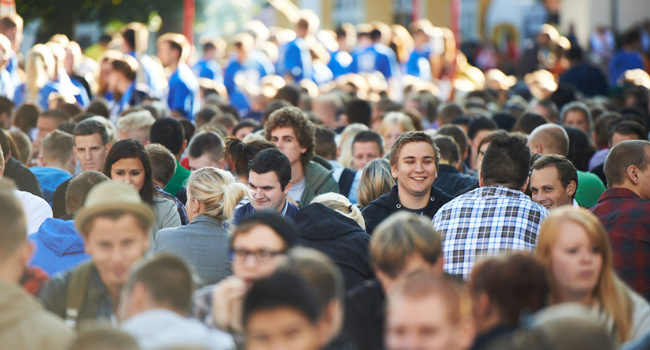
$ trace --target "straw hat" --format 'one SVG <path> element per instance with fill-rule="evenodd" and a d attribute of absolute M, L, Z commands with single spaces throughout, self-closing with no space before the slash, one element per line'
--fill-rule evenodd
<path fill-rule="evenodd" d="M 147 227 L 151 227 L 155 219 L 155 215 L 151 206 L 143 201 L 136 189 L 131 186 L 125 184 L 112 181 L 106 181 L 92 188 L 87 197 L 83 207 L 75 214 L 75 226 L 80 233 L 82 229 L 90 220 L 101 214 L 113 211 L 121 211 L 133 214 L 143 219 Z"/>

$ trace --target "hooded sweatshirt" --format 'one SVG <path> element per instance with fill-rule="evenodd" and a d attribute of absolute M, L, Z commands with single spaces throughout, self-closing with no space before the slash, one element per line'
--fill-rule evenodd
<path fill-rule="evenodd" d="M 36 248 L 35 253 L 29 265 L 39 266 L 51 276 L 54 276 L 56 273 L 65 271 L 74 267 L 90 258 L 84 251 L 84 243 L 82 237 L 75 228 L 73 220 L 65 221 L 61 219 L 47 218 L 36 233 L 29 235 L 30 240 L 34 241 Z"/>
<path fill-rule="evenodd" d="M 362 211 L 366 226 L 366 232 L 371 235 L 377 226 L 385 219 L 395 212 L 402 210 L 408 210 L 413 211 L 414 208 L 405 208 L 400 201 L 398 191 L 398 185 L 394 185 L 390 192 L 381 196 L 377 199 L 373 201 L 367 206 Z M 429 200 L 426 207 L 422 211 L 422 215 L 432 218 L 442 206 L 454 198 L 432 185 Z"/>
<path fill-rule="evenodd" d="M 27 294 L 16 285 L 0 280 L 0 348 L 5 349 L 36 350 L 66 350 L 74 338 L 74 332 L 63 324 L 59 318 L 47 311 L 33 298 Z"/>
<path fill-rule="evenodd" d="M 298 214 L 294 217 L 294 221 L 298 228 L 298 236 L 297 245 L 318 250 L 329 256 L 339 267 L 344 278 L 346 290 L 350 289 L 356 285 L 374 276 L 369 263 L 368 251 L 370 236 L 353 220 L 319 203 L 313 203 L 299 210 Z"/>
<path fill-rule="evenodd" d="M 304 165 L 305 180 L 306 184 L 299 203 L 299 207 L 301 208 L 310 204 L 313 199 L 318 195 L 331 192 L 339 193 L 339 187 L 336 181 L 331 175 L 333 173 L 333 169 L 332 165 L 321 157 L 315 156 L 313 160 Z"/>

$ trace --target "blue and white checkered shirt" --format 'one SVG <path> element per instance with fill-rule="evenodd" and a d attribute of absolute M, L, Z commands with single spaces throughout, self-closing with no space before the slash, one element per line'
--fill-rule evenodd
<path fill-rule="evenodd" d="M 456 198 L 442 207 L 433 218 L 433 226 L 441 233 L 443 241 L 444 271 L 452 275 L 461 276 L 464 280 L 468 279 L 470 273 L 478 257 L 496 256 L 506 251 L 534 251 L 536 246 L 536 240 L 541 221 L 548 215 L 548 210 L 532 200 L 522 192 L 504 187 L 481 187 Z"/>

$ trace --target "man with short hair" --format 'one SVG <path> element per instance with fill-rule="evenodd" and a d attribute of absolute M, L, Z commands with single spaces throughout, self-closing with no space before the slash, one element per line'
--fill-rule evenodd
<path fill-rule="evenodd" d="M 450 124 L 458 117 L 465 115 L 467 112 L 464 106 L 456 102 L 446 102 L 439 106 L 437 111 L 438 121 L 439 127 Z"/>
<path fill-rule="evenodd" d="M 192 272 L 186 263 L 181 259 L 173 255 L 159 254 L 139 263 L 134 267 L 128 280 L 122 288 L 117 315 L 121 322 L 120 328 L 133 336 L 143 349 L 156 349 L 173 347 L 194 346 L 212 350 L 221 350 L 234 348 L 235 344 L 231 336 L 221 331 L 210 329 L 197 320 L 185 317 L 191 303 L 193 288 Z"/>
<path fill-rule="evenodd" d="M 417 272 L 431 272 L 438 275 L 442 274 L 443 260 L 441 235 L 431 226 L 428 218 L 419 218 L 406 212 L 399 212 L 392 215 L 378 226 L 370 242 L 370 260 L 375 271 L 376 279 L 370 280 L 356 286 L 347 293 L 346 298 L 344 333 L 344 339 L 354 343 L 358 350 L 371 350 L 383 348 L 385 317 L 384 307 L 386 294 L 407 276 Z"/>
<path fill-rule="evenodd" d="M 384 155 L 384 151 L 385 145 L 383 137 L 373 130 L 365 130 L 367 131 L 362 131 L 355 135 L 352 142 L 352 148 L 353 166 L 358 171 L 363 170 L 366 164 L 375 159 L 380 158 Z"/>
<path fill-rule="evenodd" d="M 186 225 L 188 222 L 187 214 L 185 206 L 173 195 L 164 191 L 164 187 L 168 184 L 174 173 L 177 165 L 175 157 L 168 149 L 161 145 L 157 144 L 150 144 L 145 146 L 145 150 L 149 156 L 152 167 L 152 174 L 154 185 L 158 194 L 164 198 L 170 199 L 175 202 L 181 221 L 181 225 Z"/>
<path fill-rule="evenodd" d="M 103 172 L 104 164 L 108 153 L 112 145 L 109 142 L 109 134 L 105 125 L 100 122 L 93 120 L 84 120 L 75 126 L 73 133 L 74 143 L 73 153 L 80 165 L 82 172 L 90 170 Z M 70 179 L 60 184 L 53 195 L 52 208 L 54 217 L 60 218 L 66 214 L 66 192 L 70 182 Z"/>
<path fill-rule="evenodd" d="M 205 40 L 203 47 L 203 55 L 192 68 L 194 73 L 197 78 L 206 78 L 223 84 L 223 71 L 217 60 L 219 56 L 219 51 L 224 51 L 226 43 L 223 39 L 218 39 L 216 40 Z"/>
<path fill-rule="evenodd" d="M 74 143 L 73 136 L 65 132 L 58 130 L 54 130 L 43 139 L 39 156 L 39 161 L 42 166 L 36 166 L 29 168 L 38 180 L 44 195 L 44 198 L 51 207 L 54 193 L 58 186 L 65 181 L 69 180 L 74 172 L 76 167 L 76 159 L 73 151 Z"/>
<path fill-rule="evenodd" d="M 198 81 L 191 69 L 186 63 L 189 56 L 190 45 L 186 38 L 182 34 L 172 33 L 167 33 L 158 38 L 158 55 L 163 66 L 168 69 L 171 73 L 169 80 L 169 89 L 167 97 L 167 103 L 170 110 L 182 117 L 192 120 L 200 108 L 200 104 L 199 100 L 200 94 Z"/>
<path fill-rule="evenodd" d="M 154 210 L 147 203 L 143 202 L 139 194 L 132 186 L 112 181 L 106 181 L 94 187 L 90 192 L 83 207 L 75 215 L 75 226 L 83 237 L 85 252 L 91 257 L 91 261 L 57 276 L 41 289 L 39 296 L 45 308 L 64 318 L 69 326 L 76 327 L 87 321 L 113 318 L 118 305 L 120 290 L 128 278 L 130 267 L 142 257 L 149 247 L 149 230 L 155 218 Z"/>
<path fill-rule="evenodd" d="M 25 271 L 29 258 L 33 251 L 33 247 L 26 239 L 27 230 L 25 216 L 21 203 L 8 189 L 0 189 L 0 308 L 2 312 L 0 316 L 0 344 L 7 349 L 44 350 L 66 350 L 74 337 L 74 332 L 64 325 L 61 320 L 45 310 L 30 296 L 21 288 L 19 282 Z"/>
<path fill-rule="evenodd" d="M 569 139 L 566 130 L 557 124 L 548 123 L 535 128 L 528 138 L 528 146 L 533 154 L 540 154 L 542 155 L 553 154 L 567 157 L 569 149 Z M 579 205 L 589 208 L 596 204 L 600 196 L 605 190 L 605 186 L 596 175 L 587 172 L 577 171 L 578 181 L 579 186 L 576 191 L 575 198 Z"/>
<path fill-rule="evenodd" d="M 45 137 L 46 136 L 60 125 L 69 122 L 71 119 L 70 115 L 65 111 L 61 109 L 51 109 L 43 112 L 38 116 L 36 125 L 37 133 L 33 143 L 33 158 L 37 155 L 40 148 L 40 144 Z"/>
<path fill-rule="evenodd" d="M 452 137 L 443 135 L 436 135 L 433 139 L 434 144 L 437 146 L 440 152 L 440 163 L 438 166 L 438 176 L 434 182 L 434 186 L 439 188 L 446 193 L 454 194 L 478 184 L 478 179 L 474 177 L 461 173 L 458 169 L 461 160 L 458 146 Z"/>
<path fill-rule="evenodd" d="M 494 256 L 507 251 L 535 251 L 537 235 L 541 222 L 548 214 L 548 210 L 528 197 L 522 192 L 527 188 L 530 157 L 530 151 L 523 141 L 514 136 L 507 136 L 493 140 L 487 148 L 479 175 L 479 188 L 461 195 L 445 205 L 438 211 L 433 220 L 433 226 L 440 231 L 445 240 L 444 248 L 445 262 L 445 272 L 467 279 L 476 260 L 483 256 Z"/>
<path fill-rule="evenodd" d="M 593 122 L 591 114 L 589 108 L 585 103 L 581 102 L 573 102 L 564 106 L 561 111 L 560 117 L 560 121 L 563 126 L 573 126 L 578 128 L 584 131 L 587 135 L 591 136 L 593 129 Z"/>
<path fill-rule="evenodd" d="M 319 125 L 314 128 L 315 150 L 315 156 L 325 159 L 334 169 L 332 176 L 337 182 L 339 186 L 339 193 L 348 198 L 352 204 L 357 204 L 357 191 L 362 172 L 343 167 L 338 161 L 341 151 L 340 147 L 337 147 L 335 139 L 336 135 L 334 130 L 330 127 L 325 125 Z"/>
<path fill-rule="evenodd" d="M 278 62 L 276 64 L 278 74 L 284 78 L 289 82 L 294 82 L 298 83 L 304 79 L 311 80 L 313 76 L 312 63 L 312 58 L 307 43 L 305 39 L 311 32 L 315 32 L 317 28 L 313 28 L 313 24 L 309 22 L 312 19 L 302 15 L 295 24 L 295 31 L 296 35 L 295 39 L 282 46 L 280 49 Z"/>
<path fill-rule="evenodd" d="M 333 168 L 327 161 L 314 158 L 314 125 L 304 113 L 296 107 L 285 107 L 274 112 L 269 118 L 265 125 L 265 138 L 275 144 L 289 159 L 291 166 L 292 185 L 288 195 L 301 207 L 308 205 L 314 197 L 320 194 L 331 192 L 339 193 L 338 185 L 332 176 Z"/>
<path fill-rule="evenodd" d="M 224 169 L 225 165 L 225 160 L 222 153 L 225 145 L 224 140 L 215 131 L 201 131 L 194 135 L 190 141 L 188 147 L 188 154 L 189 166 L 191 171 L 197 170 L 209 166 Z"/>
<path fill-rule="evenodd" d="M 141 84 L 136 81 L 138 72 L 139 65 L 135 58 L 127 54 L 121 55 L 117 52 L 115 57 L 112 58 L 106 81 L 107 85 L 107 90 L 120 99 L 114 102 L 110 111 L 110 121 L 114 123 L 118 122 L 121 114 L 130 108 L 142 105 L 143 102 L 152 98 L 153 93 L 145 84 Z"/>
<path fill-rule="evenodd" d="M 555 155 L 544 155 L 536 160 L 531 168 L 530 179 L 530 187 L 533 200 L 542 205 L 549 210 L 566 205 L 571 205 L 575 207 L 580 207 L 575 200 L 576 189 L 578 188 L 578 178 L 577 171 L 573 164 L 563 156 Z"/>
<path fill-rule="evenodd" d="M 245 336 L 246 348 L 250 350 L 278 349 L 291 350 L 322 350 L 329 340 L 325 325 L 325 321 L 321 316 L 321 310 L 318 297 L 318 291 L 303 278 L 294 273 L 279 271 L 270 276 L 256 281 L 246 294 L 243 304 L 242 321 Z"/>
<path fill-rule="evenodd" d="M 151 127 L 150 132 L 150 142 L 160 144 L 166 147 L 175 157 L 177 165 L 173 176 L 165 188 L 165 191 L 175 196 L 179 190 L 183 187 L 190 175 L 190 171 L 184 168 L 180 163 L 180 158 L 188 144 L 184 136 L 184 130 L 182 124 L 176 119 L 169 117 L 158 119 Z"/>
<path fill-rule="evenodd" d="M 118 140 L 131 139 L 138 141 L 142 144 L 145 145 L 149 143 L 150 133 L 151 126 L 155 123 L 155 119 L 148 110 L 133 111 L 121 117 L 117 120 Z"/>
<path fill-rule="evenodd" d="M 419 216 L 425 215 L 432 218 L 439 209 L 453 198 L 433 185 L 437 176 L 440 157 L 439 150 L 434 144 L 432 138 L 424 132 L 415 131 L 402 134 L 393 145 L 390 154 L 390 161 L 392 176 L 397 179 L 397 184 L 392 188 L 391 192 L 383 195 L 369 204 L 362 211 L 368 233 L 372 234 L 376 226 L 393 213 L 402 210 L 407 210 Z"/>
<path fill-rule="evenodd" d="M 318 97 L 312 101 L 312 111 L 322 120 L 323 124 L 332 128 L 339 134 L 349 123 L 346 116 L 343 113 L 343 107 L 341 99 L 338 94 L 332 93 L 325 94 Z"/>
<path fill-rule="evenodd" d="M 621 142 L 612 148 L 606 159 L 604 170 L 608 180 L 609 189 L 604 192 L 597 203 L 591 210 L 599 219 L 608 233 L 612 248 L 614 265 L 618 276 L 632 289 L 647 299 L 650 299 L 650 279 L 647 273 L 648 267 L 647 261 L 648 255 L 645 245 L 650 234 L 650 217 L 647 213 L 650 207 L 650 141 L 630 140 Z"/>
<path fill-rule="evenodd" d="M 448 124 L 439 128 L 436 135 L 444 135 L 452 137 L 456 143 L 459 149 L 459 153 L 461 161 L 458 167 L 459 171 L 464 174 L 468 172 L 469 168 L 465 163 L 469 155 L 468 140 L 467 135 L 463 129 L 459 126 L 454 124 Z M 479 154 L 481 149 L 478 149 Z"/>
<path fill-rule="evenodd" d="M 606 157 L 610 149 L 622 141 L 631 140 L 648 140 L 648 133 L 645 127 L 638 122 L 631 120 L 615 120 L 610 127 L 608 143 L 609 147 L 603 156 Z M 607 187 L 607 179 L 604 172 L 604 158 L 602 163 L 596 166 L 591 169 L 590 172 L 598 176 Z"/>
<path fill-rule="evenodd" d="M 83 205 L 90 190 L 96 185 L 109 179 L 105 174 L 96 171 L 90 170 L 80 174 L 71 180 L 66 193 L 66 210 L 68 214 L 60 218 L 49 218 L 45 220 L 36 233 L 30 234 L 29 238 L 36 245 L 36 252 L 31 259 L 30 264 L 41 268 L 51 276 L 55 276 L 58 272 L 63 272 L 90 258 L 84 251 L 84 242 L 82 237 L 74 226 L 73 216 Z"/>
<path fill-rule="evenodd" d="M 233 221 L 236 225 L 240 220 L 256 211 L 267 210 L 272 210 L 280 213 L 287 219 L 292 220 L 298 211 L 297 207 L 287 200 L 288 194 L 292 185 L 291 176 L 291 165 L 287 156 L 278 149 L 273 148 L 260 151 L 249 163 L 248 185 L 251 193 L 249 197 L 250 201 L 244 205 L 238 207 Z"/>
<path fill-rule="evenodd" d="M 468 350 L 474 341 L 476 331 L 472 314 L 472 304 L 469 296 L 465 289 L 449 276 L 437 276 L 425 273 L 419 273 L 411 276 L 389 293 L 386 308 L 387 319 L 386 326 L 386 350 L 410 349 L 443 350 Z"/>
<path fill-rule="evenodd" d="M 6 97 L 2 96 L 3 91 L 1 90 L 7 86 L 2 86 L 0 89 L 0 128 L 3 129 L 8 130 L 11 128 L 13 112 L 14 104 L 11 100 Z M 2 73 L 0 73 L 0 80 L 4 80 Z M 1 44 L 2 40 L 0 38 L 0 50 L 1 48 Z M 1 59 L 0 57 L 0 62 L 2 62 Z"/>
<path fill-rule="evenodd" d="M 43 194 L 40 188 L 38 180 L 33 173 L 12 155 L 10 145 L 9 132 L 0 129 L 0 147 L 3 153 L 4 175 L 5 177 L 14 181 L 19 190 L 28 192 L 36 196 L 43 198 Z"/>

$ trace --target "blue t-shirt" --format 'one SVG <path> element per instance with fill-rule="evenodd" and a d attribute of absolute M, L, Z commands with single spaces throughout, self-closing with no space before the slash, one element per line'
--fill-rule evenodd
<path fill-rule="evenodd" d="M 139 64 L 141 64 L 145 77 L 145 81 L 149 87 L 150 95 L 153 98 L 162 99 L 164 95 L 160 88 L 158 72 L 159 64 L 149 56 L 142 54 Z M 128 52 L 128 54 L 135 58 L 135 51 Z"/>
<path fill-rule="evenodd" d="M 411 52 L 407 66 L 406 73 L 428 81 L 432 80 L 431 79 L 431 68 L 429 60 L 432 50 L 426 46 L 421 49 L 416 49 Z"/>
<path fill-rule="evenodd" d="M 351 71 L 352 56 L 348 53 L 344 51 L 338 51 L 331 54 L 331 58 L 328 64 L 329 69 L 331 70 L 334 78 L 338 78 L 340 76 L 350 73 Z"/>
<path fill-rule="evenodd" d="M 29 169 L 34 174 L 38 181 L 42 190 L 45 199 L 51 207 L 52 206 L 53 196 L 55 191 L 60 184 L 70 179 L 72 175 L 65 171 L 60 169 L 51 167 L 46 167 L 36 166 Z"/>
<path fill-rule="evenodd" d="M 311 55 L 307 46 L 306 42 L 303 38 L 297 37 L 296 39 L 284 45 L 280 51 L 277 70 L 278 70 L 279 75 L 284 76 L 289 75 L 293 76 L 294 80 L 298 82 L 303 79 L 312 79 L 312 68 Z"/>
<path fill-rule="evenodd" d="M 250 102 L 246 94 L 235 82 L 236 79 L 256 84 L 259 83 L 260 79 L 267 75 L 274 74 L 272 66 L 264 64 L 263 60 L 259 60 L 257 55 L 249 55 L 248 60 L 242 64 L 238 61 L 236 57 L 232 57 L 228 65 L 225 70 L 224 77 L 224 84 L 227 90 L 232 106 L 237 108 L 241 115 L 247 115 L 250 109 Z M 240 76 L 243 78 L 238 78 Z"/>
<path fill-rule="evenodd" d="M 371 72 L 378 71 L 382 73 L 386 79 L 399 75 L 399 65 L 393 50 L 381 44 L 374 44 L 372 46 L 358 50 L 353 53 L 353 61 L 351 65 L 351 71 L 354 73 Z"/>
<path fill-rule="evenodd" d="M 177 70 L 171 75 L 169 82 L 169 90 L 167 100 L 170 110 L 180 112 L 188 119 L 193 120 L 195 115 L 198 111 L 200 106 L 199 95 L 200 94 L 198 81 L 190 68 L 187 64 L 180 63 Z"/>
<path fill-rule="evenodd" d="M 49 81 L 40 89 L 35 101 L 31 101 L 43 110 L 49 109 L 49 95 L 54 92 L 60 92 L 60 84 L 56 82 Z M 17 107 L 28 101 L 28 98 L 25 84 L 22 84 L 17 87 L 14 97 L 14 102 L 16 107 Z"/>
<path fill-rule="evenodd" d="M 616 86 L 618 80 L 627 70 L 638 69 L 644 69 L 642 58 L 638 51 L 630 52 L 623 50 L 621 50 L 611 57 L 608 68 L 608 70 L 610 81 L 610 86 Z"/>
<path fill-rule="evenodd" d="M 201 59 L 192 67 L 193 72 L 197 78 L 207 78 L 213 80 L 217 82 L 223 83 L 223 79 L 222 68 L 218 63 L 213 60 Z"/>

